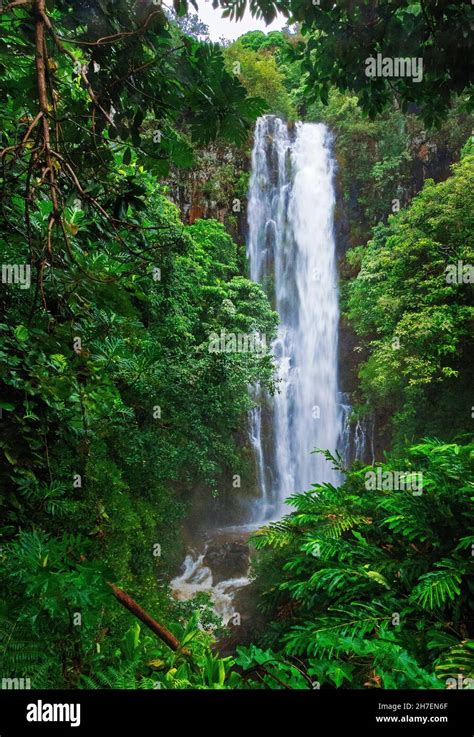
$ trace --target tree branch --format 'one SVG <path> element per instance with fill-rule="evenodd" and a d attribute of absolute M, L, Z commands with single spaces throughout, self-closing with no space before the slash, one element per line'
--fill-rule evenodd
<path fill-rule="evenodd" d="M 44 0 L 37 0 L 38 2 L 42 2 L 43 6 L 41 13 L 43 21 L 51 35 L 59 51 L 69 57 L 73 61 L 75 65 L 79 65 L 79 74 L 81 77 L 91 100 L 94 104 L 102 113 L 111 126 L 116 127 L 108 113 L 100 104 L 80 61 L 71 51 L 64 46 L 56 33 L 50 20 L 45 11 L 44 4 Z"/>
<path fill-rule="evenodd" d="M 155 16 L 159 15 L 163 16 L 163 12 L 161 8 L 150 13 L 145 22 L 142 26 L 132 31 L 121 32 L 108 36 L 102 37 L 94 41 L 83 41 L 76 39 L 68 39 L 61 36 L 62 40 L 70 42 L 77 45 L 90 46 L 90 47 L 113 43 L 123 38 L 127 38 L 142 34 L 146 31 L 151 21 Z"/>
<path fill-rule="evenodd" d="M 8 4 L 7 5 L 0 8 L 0 14 L 7 12 L 13 8 L 28 5 L 30 4 L 30 0 L 15 0 L 15 1 Z"/>

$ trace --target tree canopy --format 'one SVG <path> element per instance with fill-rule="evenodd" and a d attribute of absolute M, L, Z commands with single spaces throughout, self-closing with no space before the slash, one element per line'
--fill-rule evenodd
<path fill-rule="evenodd" d="M 388 0 L 384 1 L 322 0 L 310 3 L 305 0 L 248 0 L 213 0 L 214 7 L 222 6 L 224 16 L 236 19 L 242 18 L 247 6 L 255 17 L 271 22 L 281 13 L 292 23 L 297 22 L 305 40 L 297 50 L 307 77 L 306 93 L 309 101 L 319 98 L 326 103 L 331 86 L 355 92 L 362 108 L 372 116 L 381 111 L 396 96 L 404 110 L 415 104 L 420 109 L 427 123 L 431 124 L 444 117 L 454 96 L 464 94 L 467 106 L 472 109 L 473 102 L 472 83 L 473 46 L 471 29 L 474 13 L 473 5 L 467 0 L 457 3 L 446 0 Z M 421 58 L 423 65 L 422 81 L 416 82 L 411 78 L 379 76 L 372 78 L 366 76 L 366 60 L 370 57 L 376 58 L 377 54 L 393 58 Z"/>

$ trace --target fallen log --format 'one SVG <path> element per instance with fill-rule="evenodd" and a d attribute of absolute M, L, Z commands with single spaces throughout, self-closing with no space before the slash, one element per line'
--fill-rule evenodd
<path fill-rule="evenodd" d="M 111 588 L 116 599 L 129 611 L 141 621 L 150 629 L 169 647 L 174 651 L 182 649 L 180 643 L 177 639 L 171 632 L 158 622 L 150 615 L 125 592 L 114 584 L 108 583 Z M 188 650 L 183 649 L 181 652 L 186 655 L 190 655 Z"/>

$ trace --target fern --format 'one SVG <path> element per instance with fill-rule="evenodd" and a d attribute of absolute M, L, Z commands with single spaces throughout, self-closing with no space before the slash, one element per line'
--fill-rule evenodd
<path fill-rule="evenodd" d="M 461 637 L 446 629 L 450 620 L 459 633 L 467 630 L 473 605 L 470 581 L 473 508 L 465 503 L 469 485 L 465 482 L 471 470 L 474 446 L 450 444 L 429 440 L 410 449 L 404 459 L 389 459 L 382 470 L 403 469 L 422 472 L 424 481 L 422 495 L 415 495 L 407 490 L 367 490 L 364 483 L 365 468 L 347 472 L 345 481 L 337 488 L 330 484 L 320 484 L 305 493 L 292 496 L 288 501 L 294 509 L 279 525 L 271 525 L 262 538 L 260 548 L 266 552 L 257 570 L 269 576 L 273 584 L 265 591 L 266 611 L 289 611 L 289 617 L 274 620 L 269 627 L 266 640 L 274 647 L 278 643 L 286 655 L 302 657 L 321 678 L 341 684 L 349 679 L 358 686 L 413 687 L 440 687 L 439 674 L 452 672 L 455 663 L 468 673 L 469 646 L 459 644 Z M 272 568 L 272 560 L 279 560 L 280 573 Z"/>
<path fill-rule="evenodd" d="M 435 660 L 435 669 L 436 675 L 440 678 L 456 678 L 460 675 L 464 678 L 472 679 L 472 683 L 471 687 L 474 687 L 474 640 L 464 640 L 450 647 L 450 648 Z"/>
<path fill-rule="evenodd" d="M 411 599 L 416 602 L 425 609 L 430 609 L 441 608 L 447 605 L 450 601 L 454 601 L 460 593 L 460 585 L 462 578 L 461 572 L 446 567 L 444 570 L 436 571 L 427 573 L 421 576 L 418 584 L 414 589 L 411 595 Z"/>
<path fill-rule="evenodd" d="M 251 536 L 249 542 L 258 549 L 261 549 L 269 546 L 277 549 L 287 546 L 294 539 L 295 534 L 290 525 L 288 525 L 285 518 L 278 522 L 271 523 L 270 525 L 261 528 Z"/>

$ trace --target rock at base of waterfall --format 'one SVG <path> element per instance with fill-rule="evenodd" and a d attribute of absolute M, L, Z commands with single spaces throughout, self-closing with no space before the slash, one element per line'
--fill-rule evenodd
<path fill-rule="evenodd" d="M 214 584 L 233 578 L 246 576 L 248 571 L 249 561 L 249 549 L 244 539 L 227 541 L 217 540 L 210 543 L 206 551 L 204 559 L 204 564 L 212 570 L 213 580 Z"/>

